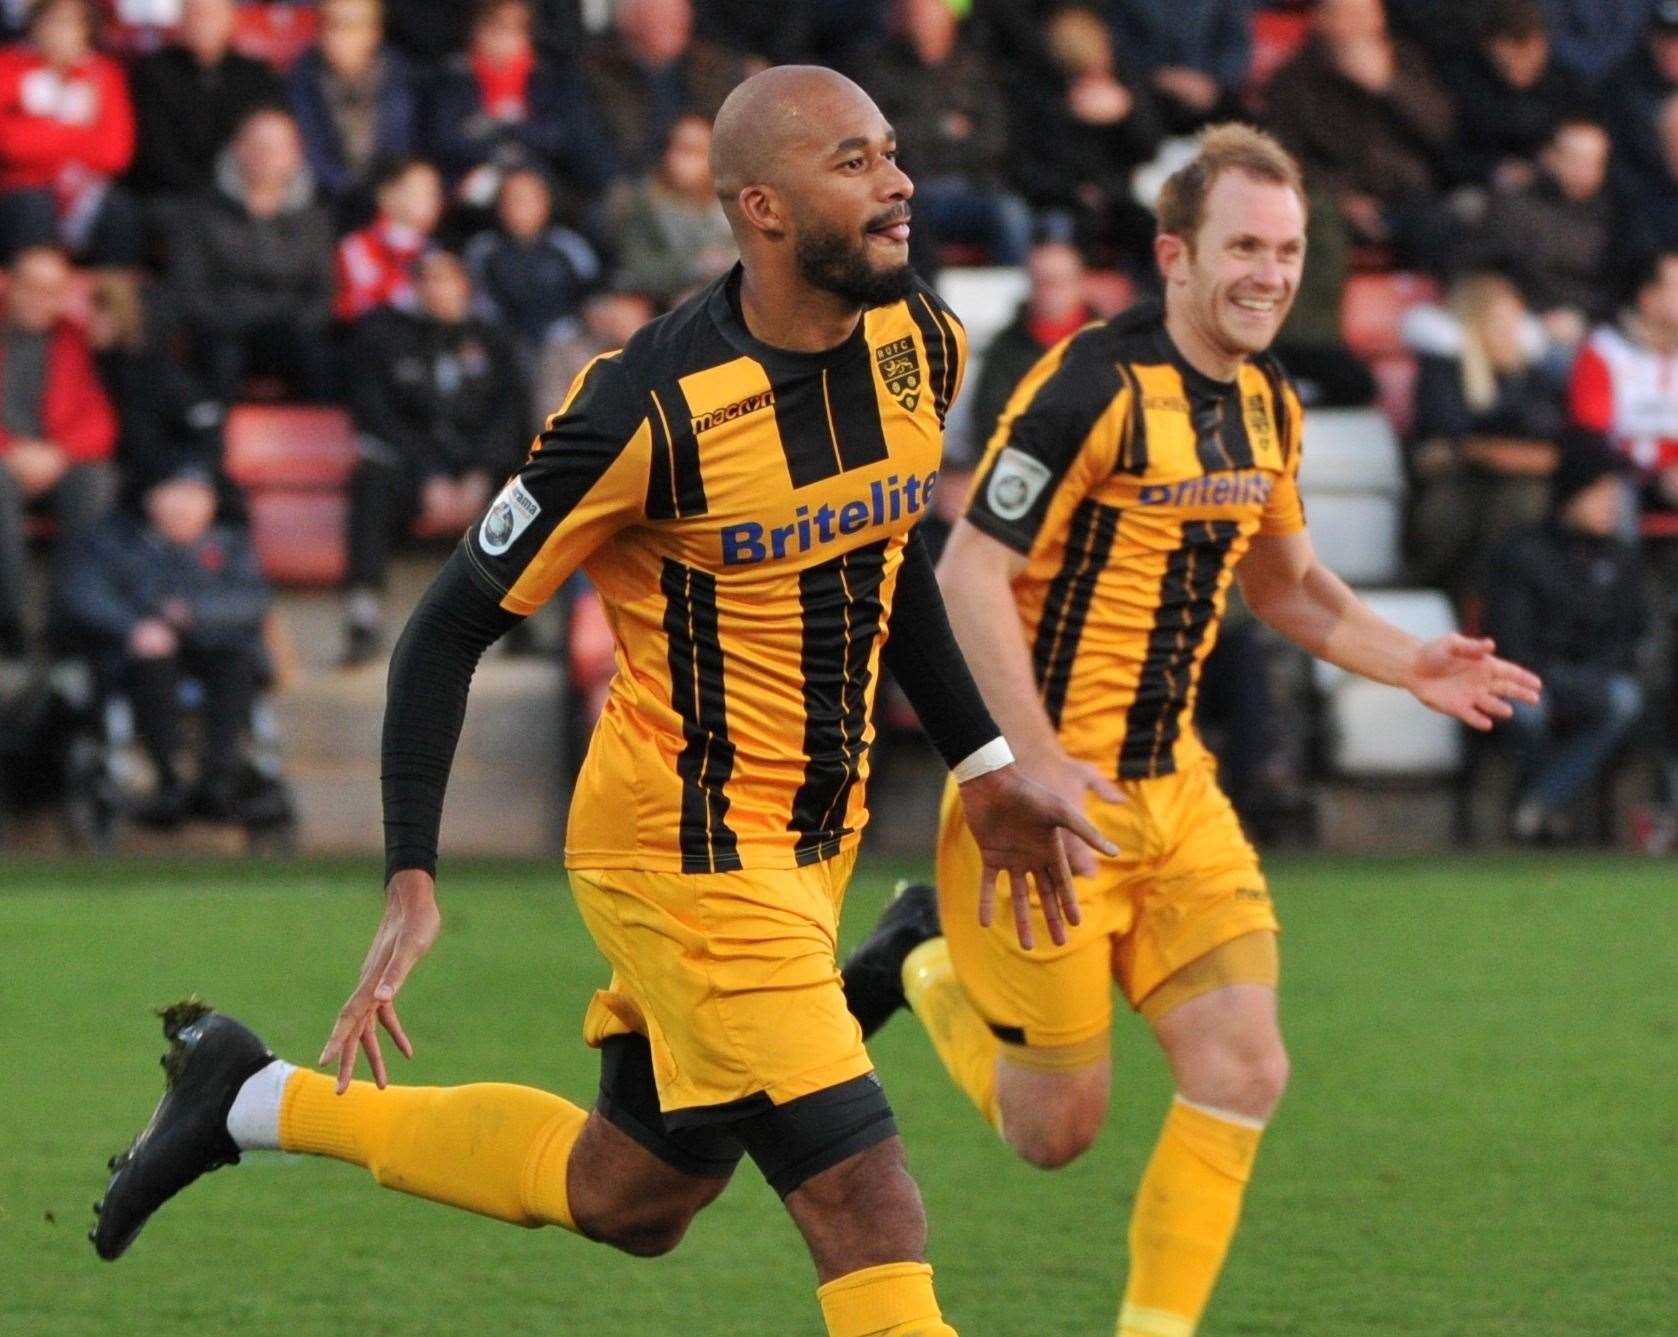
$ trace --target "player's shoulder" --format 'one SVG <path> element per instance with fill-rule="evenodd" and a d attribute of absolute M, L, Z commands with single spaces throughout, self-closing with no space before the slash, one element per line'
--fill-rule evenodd
<path fill-rule="evenodd" d="M 936 289 L 916 272 L 912 272 L 911 291 L 904 300 L 912 309 L 917 302 L 929 307 L 938 315 L 965 332 L 965 325 L 953 308 Z"/>
<path fill-rule="evenodd" d="M 1302 401 L 1295 381 L 1275 352 L 1268 349 L 1253 356 L 1249 359 L 1254 368 L 1260 372 L 1277 392 L 1285 396 L 1296 411 L 1302 411 Z"/>

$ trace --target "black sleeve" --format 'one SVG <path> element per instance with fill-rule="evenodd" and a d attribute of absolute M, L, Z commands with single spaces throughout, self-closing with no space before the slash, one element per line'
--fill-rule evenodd
<path fill-rule="evenodd" d="M 923 726 L 948 767 L 953 768 L 979 748 L 1001 736 L 964 659 L 948 619 L 930 555 L 918 529 L 907 542 L 893 600 L 888 637 L 883 653 L 886 664 L 903 688 Z"/>
<path fill-rule="evenodd" d="M 416 868 L 434 874 L 444 794 L 463 720 L 472 676 L 483 651 L 522 618 L 504 610 L 473 576 L 462 548 L 457 548 L 414 610 L 394 651 L 388 680 L 381 767 L 386 855 L 385 882 L 397 871 Z"/>

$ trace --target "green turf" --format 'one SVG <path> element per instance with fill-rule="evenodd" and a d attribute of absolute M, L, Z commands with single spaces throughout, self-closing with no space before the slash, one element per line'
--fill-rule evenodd
<path fill-rule="evenodd" d="M 1206 1334 L 1463 1334 L 1532 1337 L 1674 1332 L 1678 1055 L 1673 945 L 1678 908 L 1671 865 L 1615 860 L 1276 861 L 1271 872 L 1285 925 L 1285 1019 L 1294 1059 L 1294 1084 L 1262 1152 L 1238 1242 L 1203 1330 Z M 378 1190 L 359 1170 L 265 1156 L 207 1179 L 165 1210 L 118 1265 L 98 1263 L 84 1238 L 105 1162 L 143 1120 L 159 1088 L 160 1034 L 148 1008 L 193 990 L 257 1024 L 279 1052 L 312 1057 L 354 975 L 378 909 L 367 865 L 34 866 L 7 861 L 0 882 L 0 1333 L 29 1334 L 544 1332 L 572 1337 L 819 1333 L 809 1267 L 773 1196 L 747 1167 L 671 1258 L 629 1260 L 556 1231 L 523 1232 Z M 941 1299 L 964 1335 L 1110 1334 L 1132 1191 L 1168 1093 L 1160 1061 L 1134 1020 L 1119 1027 L 1114 1110 L 1107 1135 L 1079 1164 L 1052 1176 L 1015 1164 L 943 1078 L 914 1023 L 899 1018 L 874 1047 L 928 1202 Z M 593 1091 L 593 1062 L 577 1037 L 581 1012 L 602 971 L 559 878 L 547 867 L 456 866 L 445 881 L 445 936 L 404 993 L 404 1014 L 420 1054 L 401 1076 L 436 1083 L 490 1077 L 546 1085 L 581 1098 Z M 899 869 L 874 863 L 853 884 L 847 937 L 865 928 Z"/>

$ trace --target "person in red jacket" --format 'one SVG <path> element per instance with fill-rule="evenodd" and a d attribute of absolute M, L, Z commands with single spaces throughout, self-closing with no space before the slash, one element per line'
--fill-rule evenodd
<path fill-rule="evenodd" d="M 379 173 L 376 183 L 377 216 L 369 226 L 342 239 L 336 254 L 336 292 L 332 314 L 337 321 L 352 322 L 385 305 L 411 311 L 416 305 L 414 271 L 416 263 L 429 244 L 444 207 L 442 180 L 436 168 L 421 158 L 392 159 Z"/>
<path fill-rule="evenodd" d="M 25 512 L 43 508 L 54 518 L 61 541 L 89 529 L 108 510 L 117 483 L 111 460 L 117 436 L 116 417 L 97 376 L 84 333 L 66 319 L 72 273 L 66 256 L 58 249 L 39 247 L 22 250 L 12 261 L 4 315 L 0 317 L 0 655 L 14 656 L 25 652 Z"/>
<path fill-rule="evenodd" d="M 42 0 L 31 10 L 26 42 L 0 48 L 0 244 L 9 255 L 26 246 L 61 243 L 79 257 L 99 264 L 133 266 L 140 262 L 142 229 L 137 204 L 113 182 L 132 161 L 135 143 L 133 113 L 122 65 L 94 50 L 96 14 L 90 0 Z"/>

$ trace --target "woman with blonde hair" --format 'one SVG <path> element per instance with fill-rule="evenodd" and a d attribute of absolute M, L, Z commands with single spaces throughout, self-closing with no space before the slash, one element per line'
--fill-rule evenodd
<path fill-rule="evenodd" d="M 1566 421 L 1561 390 L 1541 369 L 1542 334 L 1514 284 L 1500 273 L 1478 272 L 1459 278 L 1450 291 L 1448 313 L 1436 311 L 1409 323 L 1405 334 L 1420 356 L 1409 457 L 1413 502 L 1409 528 L 1411 577 L 1462 594 L 1488 546 L 1509 528 L 1543 518 L 1548 506 L 1549 479 L 1558 459 L 1557 439 Z"/>

